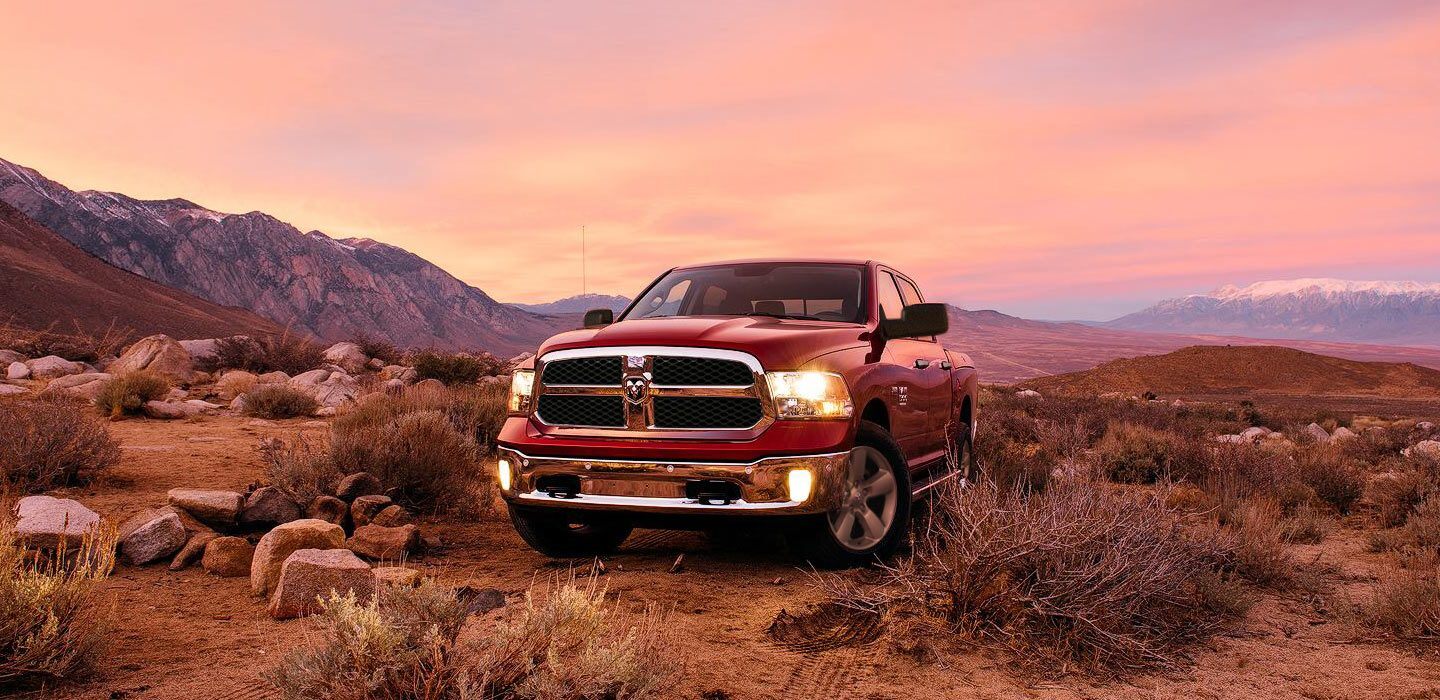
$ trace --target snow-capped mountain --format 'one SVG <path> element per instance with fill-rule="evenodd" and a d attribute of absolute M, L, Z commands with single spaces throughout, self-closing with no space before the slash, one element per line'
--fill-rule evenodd
<path fill-rule="evenodd" d="M 1167 300 L 1150 307 L 1103 324 L 1108 327 L 1135 330 L 1235 335 L 1258 337 L 1327 340 L 1408 345 L 1440 345 L 1440 284 L 1405 281 L 1357 281 L 1322 278 L 1264 281 L 1242 287 L 1229 285 L 1211 292 Z"/>
<path fill-rule="evenodd" d="M 580 313 L 599 308 L 610 308 L 617 314 L 627 308 L 631 300 L 623 296 L 590 293 L 568 297 L 551 302 L 536 304 L 512 303 L 511 305 L 533 313 L 546 314 L 559 314 Z"/>

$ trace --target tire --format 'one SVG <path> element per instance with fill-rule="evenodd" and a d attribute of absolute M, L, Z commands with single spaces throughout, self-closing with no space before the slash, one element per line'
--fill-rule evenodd
<path fill-rule="evenodd" d="M 899 446 L 882 426 L 868 421 L 861 421 L 852 453 L 852 462 L 858 454 L 866 457 L 860 483 L 878 484 L 884 482 L 878 475 L 887 469 L 893 481 L 893 489 L 870 497 L 863 491 L 846 494 L 847 501 L 829 513 L 806 517 L 797 522 L 787 534 L 787 540 L 793 553 L 816 567 L 825 568 L 845 568 L 865 565 L 889 557 L 905 539 L 909 530 L 912 496 L 908 469 Z M 874 529 L 866 525 L 866 516 L 856 515 L 857 504 L 877 516 L 885 529 L 877 537 Z M 855 474 L 847 475 L 852 488 L 856 482 Z"/>
<path fill-rule="evenodd" d="M 533 549 L 551 558 L 571 558 L 590 557 L 613 553 L 631 533 L 633 526 L 626 518 L 605 514 L 591 514 L 560 510 L 523 508 L 511 505 L 509 509 L 512 522 L 518 534 Z"/>
<path fill-rule="evenodd" d="M 959 478 L 969 485 L 975 484 L 982 476 L 982 471 L 974 453 L 973 430 L 971 424 L 960 424 L 955 440 L 952 456 Z"/>

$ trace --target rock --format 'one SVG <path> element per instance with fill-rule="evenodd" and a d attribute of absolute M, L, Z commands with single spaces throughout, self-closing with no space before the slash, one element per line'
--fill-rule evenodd
<path fill-rule="evenodd" d="M 265 486 L 254 491 L 246 498 L 239 520 L 242 525 L 251 526 L 261 525 L 268 526 L 278 525 L 300 519 L 303 515 L 300 506 L 278 489 L 271 486 Z"/>
<path fill-rule="evenodd" d="M 333 406 L 322 406 L 317 408 L 312 415 L 316 417 L 333 417 L 338 414 L 337 407 Z"/>
<path fill-rule="evenodd" d="M 1251 441 L 1262 439 L 1271 432 L 1267 428 L 1257 426 L 1245 429 L 1239 435 L 1244 438 Z"/>
<path fill-rule="evenodd" d="M 279 525 L 262 537 L 256 548 L 250 573 L 252 593 L 258 596 L 266 595 L 273 589 L 280 575 L 281 566 L 290 554 L 300 549 L 342 549 L 345 544 L 345 532 L 339 525 L 316 519 L 302 519 Z"/>
<path fill-rule="evenodd" d="M 19 380 L 31 378 L 31 370 L 25 363 L 18 361 L 14 361 L 8 365 L 5 378 L 9 380 Z"/>
<path fill-rule="evenodd" d="M 358 344 L 350 342 L 340 342 L 331 346 L 324 351 L 324 356 L 326 360 L 340 367 L 347 373 L 354 374 L 362 372 L 367 368 L 369 359 Z"/>
<path fill-rule="evenodd" d="M 30 392 L 25 387 L 8 384 L 0 384 L 0 396 L 7 396 L 25 394 Z"/>
<path fill-rule="evenodd" d="M 148 417 L 156 419 L 178 419 L 187 417 L 189 414 L 185 409 L 182 404 L 159 401 L 146 401 L 142 407 L 142 412 Z"/>
<path fill-rule="evenodd" d="M 57 356 L 51 355 L 28 361 L 25 363 L 30 372 L 30 377 L 34 379 L 51 379 L 57 377 L 79 374 L 85 371 L 85 367 L 79 363 L 69 361 Z"/>
<path fill-rule="evenodd" d="M 287 383 L 292 387 L 306 391 L 310 391 L 328 378 L 333 373 L 329 370 L 323 369 L 315 369 L 303 373 L 290 378 Z"/>
<path fill-rule="evenodd" d="M 1221 443 L 1236 444 L 1244 444 L 1252 441 L 1242 435 L 1236 434 L 1229 434 L 1225 435 L 1219 435 L 1215 437 L 1216 441 Z"/>
<path fill-rule="evenodd" d="M 190 379 L 194 368 L 190 354 L 180 343 L 166 335 L 160 334 L 144 338 L 131 345 L 109 368 L 110 374 L 120 374 L 144 370 L 156 373 L 178 382 L 184 382 Z"/>
<path fill-rule="evenodd" d="M 384 361 L 379 358 L 372 358 L 366 365 L 367 369 L 378 372 L 385 367 Z"/>
<path fill-rule="evenodd" d="M 1302 435 L 1310 438 L 1318 442 L 1323 443 L 1329 442 L 1331 438 L 1324 428 L 1313 422 L 1302 429 Z"/>
<path fill-rule="evenodd" d="M 119 530 L 119 550 L 122 557 L 132 565 L 143 565 L 171 556 L 181 549 L 190 536 L 177 513 L 168 509 L 151 509 L 136 514 L 126 521 Z"/>
<path fill-rule="evenodd" d="M 397 504 L 393 504 L 382 509 L 372 517 L 370 523 L 386 527 L 398 527 L 411 524 L 413 521 L 411 514 L 403 507 Z"/>
<path fill-rule="evenodd" d="M 220 535 L 212 531 L 192 533 L 185 544 L 175 556 L 168 569 L 174 571 L 183 570 L 198 561 L 203 555 L 208 544 Z"/>
<path fill-rule="evenodd" d="M 1358 437 L 1356 433 L 1343 426 L 1341 426 L 1336 428 L 1329 438 L 1333 441 L 1338 441 Z"/>
<path fill-rule="evenodd" d="M 93 401 L 109 382 L 114 378 L 110 373 L 87 372 L 57 378 L 49 382 L 46 387 L 46 391 L 64 391 L 68 394 L 88 399 Z"/>
<path fill-rule="evenodd" d="M 213 358 L 218 354 L 220 340 L 240 339 L 249 340 L 248 336 L 233 336 L 229 338 L 219 338 L 184 340 L 177 341 L 189 354 L 193 362 Z"/>
<path fill-rule="evenodd" d="M 1284 434 L 1280 432 L 1276 431 L 1271 432 L 1266 434 L 1265 437 L 1268 440 L 1285 440 L 1286 438 Z"/>
<path fill-rule="evenodd" d="M 365 472 L 357 472 L 344 477 L 336 487 L 336 497 L 346 501 L 353 501 L 356 497 L 382 494 L 385 488 L 377 478 Z"/>
<path fill-rule="evenodd" d="M 438 380 L 434 379 L 425 379 L 415 384 L 416 388 L 425 391 L 439 391 L 444 389 L 444 384 Z"/>
<path fill-rule="evenodd" d="M 1440 441 L 1434 440 L 1424 440 L 1409 448 L 1401 451 L 1404 457 L 1420 456 L 1431 457 L 1440 459 Z"/>
<path fill-rule="evenodd" d="M 167 393 L 165 399 L 169 401 L 174 401 L 176 402 L 185 400 L 188 396 L 188 391 L 180 388 L 171 388 Z"/>
<path fill-rule="evenodd" d="M 306 509 L 306 517 L 323 521 L 343 526 L 349 514 L 350 506 L 344 501 L 333 496 L 321 495 L 312 500 Z"/>
<path fill-rule="evenodd" d="M 216 384 L 216 391 L 221 397 L 232 399 L 249 391 L 258 383 L 259 379 L 255 374 L 241 370 L 230 370 L 221 375 Z"/>
<path fill-rule="evenodd" d="M 1044 398 L 1039 392 L 1029 389 L 1023 389 L 1015 393 L 1015 397 L 1019 398 L 1038 399 Z"/>
<path fill-rule="evenodd" d="M 201 567 L 208 573 L 220 577 L 242 577 L 250 574 L 252 570 L 252 563 L 257 549 L 242 537 L 216 537 L 205 546 Z"/>
<path fill-rule="evenodd" d="M 175 508 L 182 509 L 201 521 L 210 524 L 230 526 L 235 524 L 245 501 L 241 494 L 233 491 L 178 488 L 169 490 L 167 495 L 168 503 Z"/>
<path fill-rule="evenodd" d="M 271 371 L 273 372 L 264 373 L 257 376 L 257 382 L 263 384 L 287 383 L 290 378 L 288 374 L 282 371 Z"/>
<path fill-rule="evenodd" d="M 244 424 L 250 427 L 263 428 L 271 428 L 278 427 L 279 424 L 274 421 L 263 419 L 252 419 Z"/>
<path fill-rule="evenodd" d="M 378 585 L 382 588 L 386 586 L 401 588 L 413 588 L 419 586 L 422 578 L 419 571 L 405 567 L 378 567 L 373 570 Z"/>
<path fill-rule="evenodd" d="M 354 527 L 358 528 L 370 523 L 374 516 L 392 504 L 392 498 L 382 495 L 366 495 L 355 498 L 351 505 L 350 514 Z"/>
<path fill-rule="evenodd" d="M 379 373 L 381 378 L 386 380 L 393 379 L 398 379 L 407 367 L 392 364 L 384 366 Z"/>
<path fill-rule="evenodd" d="M 360 388 L 358 382 L 347 374 L 337 372 L 331 374 L 327 379 L 314 387 L 312 394 L 323 407 L 337 407 L 354 401 L 359 393 Z"/>
<path fill-rule="evenodd" d="M 1415 424 L 1415 429 L 1422 432 L 1428 432 L 1434 430 L 1436 426 L 1433 422 L 1425 421 Z"/>
<path fill-rule="evenodd" d="M 208 413 L 224 408 L 220 405 L 199 399 L 190 399 L 182 402 L 188 413 Z"/>
<path fill-rule="evenodd" d="M 406 385 L 402 380 L 396 379 L 389 379 L 384 382 L 382 389 L 385 394 L 396 396 L 401 395 L 404 391 Z"/>
<path fill-rule="evenodd" d="M 0 364 L 7 365 L 16 362 L 25 363 L 28 358 L 24 355 L 15 351 L 7 349 L 0 349 Z"/>
<path fill-rule="evenodd" d="M 101 520 L 100 516 L 77 501 L 41 495 L 22 497 L 16 507 L 17 520 L 14 526 L 16 542 L 22 546 L 39 549 L 54 549 L 63 544 L 71 550 L 82 543 L 86 533 L 98 527 Z"/>
<path fill-rule="evenodd" d="M 334 593 L 344 595 L 353 593 L 360 602 L 368 602 L 374 598 L 377 586 L 376 577 L 368 565 L 346 549 L 300 549 L 291 554 L 283 563 L 278 576 L 276 588 L 269 606 L 269 614 L 276 619 L 292 619 L 321 611 L 320 601 Z"/>
<path fill-rule="evenodd" d="M 229 408 L 234 414 L 244 414 L 247 409 L 247 402 L 245 394 L 240 394 L 230 401 Z"/>
<path fill-rule="evenodd" d="M 386 527 L 374 524 L 363 525 L 357 527 L 354 534 L 346 544 L 349 549 L 359 555 L 370 559 L 394 561 L 401 560 L 420 550 L 422 543 L 418 528 L 412 524 L 399 527 Z"/>

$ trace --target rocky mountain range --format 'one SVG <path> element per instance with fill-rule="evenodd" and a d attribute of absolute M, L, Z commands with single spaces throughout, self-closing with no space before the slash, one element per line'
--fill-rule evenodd
<path fill-rule="evenodd" d="M 305 232 L 262 211 L 234 214 L 215 211 L 184 199 L 142 200 L 111 192 L 71 190 L 31 169 L 0 159 L 0 199 L 89 253 L 120 268 L 220 305 L 246 308 L 278 324 L 334 342 L 362 335 L 385 339 L 402 346 L 459 349 L 483 348 L 504 355 L 532 349 L 543 339 L 569 322 L 538 315 L 498 302 L 431 263 L 399 247 L 361 238 L 332 238 L 319 231 Z"/>
<path fill-rule="evenodd" d="M 571 296 L 551 302 L 535 304 L 512 303 L 511 305 L 533 313 L 546 314 L 581 314 L 592 309 L 603 308 L 611 308 L 617 315 L 631 304 L 631 299 L 623 296 L 590 293 Z"/>
<path fill-rule="evenodd" d="M 97 334 L 111 330 L 142 335 L 161 333 L 184 338 L 204 338 L 239 334 L 254 335 L 280 332 L 275 324 L 247 310 L 220 306 L 105 263 L 34 221 L 10 205 L 0 201 L 0 300 L 0 322 L 30 329 L 53 329 L 61 333 L 81 332 Z"/>
<path fill-rule="evenodd" d="M 1151 307 L 1102 324 L 1109 329 L 1236 335 L 1283 339 L 1303 339 L 1407 345 L 1440 346 L 1440 285 L 1414 282 L 1371 282 L 1316 278 L 1259 282 L 1244 287 L 1226 286 L 1212 292 L 1163 301 Z"/>

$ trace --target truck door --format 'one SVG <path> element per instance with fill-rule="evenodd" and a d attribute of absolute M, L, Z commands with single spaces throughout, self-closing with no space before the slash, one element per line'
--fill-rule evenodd
<path fill-rule="evenodd" d="M 941 455 L 945 447 L 945 423 L 949 417 L 950 386 L 949 372 L 941 366 L 946 357 L 936 338 L 897 338 L 887 340 L 885 348 L 888 362 L 892 364 L 891 401 L 891 432 L 910 460 L 926 460 Z M 884 269 L 878 269 L 876 283 L 879 311 L 886 318 L 899 318 L 904 305 L 920 302 L 912 283 Z M 904 298 L 906 292 L 914 295 L 914 302 Z"/>

